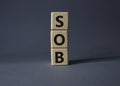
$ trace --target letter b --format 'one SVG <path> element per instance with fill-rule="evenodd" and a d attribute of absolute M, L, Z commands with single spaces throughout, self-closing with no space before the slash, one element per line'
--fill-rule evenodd
<path fill-rule="evenodd" d="M 63 54 L 62 52 L 55 52 L 55 62 L 58 63 L 62 63 L 64 61 Z"/>

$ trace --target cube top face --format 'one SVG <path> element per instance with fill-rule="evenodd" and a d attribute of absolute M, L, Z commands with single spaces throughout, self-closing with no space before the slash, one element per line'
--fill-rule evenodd
<path fill-rule="evenodd" d="M 68 29 L 68 12 L 51 12 L 51 29 Z"/>

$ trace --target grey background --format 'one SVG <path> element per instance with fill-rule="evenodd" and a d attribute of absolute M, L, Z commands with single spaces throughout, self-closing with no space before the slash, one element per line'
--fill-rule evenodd
<path fill-rule="evenodd" d="M 60 0 L 0 0 L 0 86 L 120 86 L 120 66 L 119 68 L 120 62 L 120 29 L 119 31 L 120 25 L 120 9 L 119 0 Z M 69 56 L 70 66 L 60 66 L 54 67 L 50 66 L 50 13 L 53 11 L 65 11 L 69 12 Z"/>

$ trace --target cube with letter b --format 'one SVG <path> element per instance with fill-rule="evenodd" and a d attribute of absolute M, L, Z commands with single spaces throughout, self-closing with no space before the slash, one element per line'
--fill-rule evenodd
<path fill-rule="evenodd" d="M 52 12 L 51 15 L 51 65 L 68 65 L 68 12 Z"/>

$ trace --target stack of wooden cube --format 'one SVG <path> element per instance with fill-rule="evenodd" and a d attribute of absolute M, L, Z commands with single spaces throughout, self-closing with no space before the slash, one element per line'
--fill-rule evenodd
<path fill-rule="evenodd" d="M 68 65 L 68 12 L 51 12 L 51 65 Z"/>

